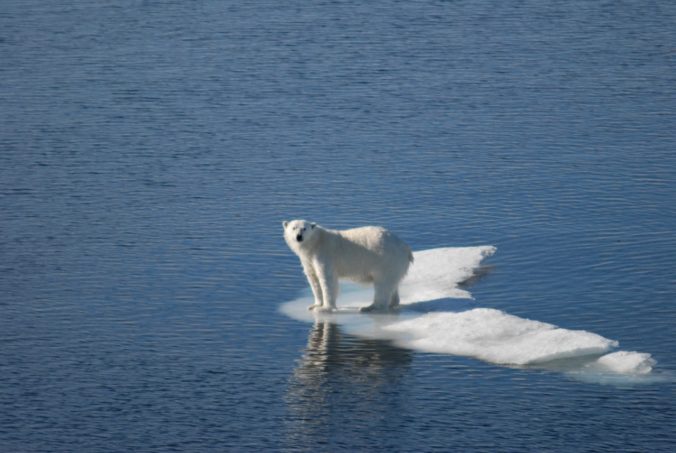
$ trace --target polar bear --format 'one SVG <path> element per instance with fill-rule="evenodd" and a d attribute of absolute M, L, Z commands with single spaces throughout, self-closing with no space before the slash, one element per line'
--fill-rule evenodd
<path fill-rule="evenodd" d="M 372 304 L 360 310 L 364 312 L 379 311 L 396 308 L 399 304 L 398 285 L 407 272 L 410 264 L 413 260 L 411 249 L 395 235 L 384 228 L 375 226 L 368 226 L 345 230 L 331 230 L 304 220 L 283 221 L 285 241 L 294 253 L 298 255 L 314 296 L 314 304 L 308 308 L 326 311 L 335 310 L 338 293 L 338 279 L 343 278 L 362 283 L 372 283 L 374 287 L 374 300 Z"/>

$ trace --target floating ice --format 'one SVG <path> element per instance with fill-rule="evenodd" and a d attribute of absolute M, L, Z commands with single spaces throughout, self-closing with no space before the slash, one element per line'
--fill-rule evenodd
<path fill-rule="evenodd" d="M 611 352 L 618 346 L 618 342 L 588 331 L 564 329 L 548 323 L 517 317 L 499 310 L 454 302 L 455 311 L 429 311 L 429 301 L 448 298 L 469 299 L 471 294 L 458 286 L 476 274 L 482 260 L 496 251 L 493 246 L 442 248 L 414 252 L 414 263 L 399 288 L 403 310 L 398 314 L 367 315 L 359 313 L 358 308 L 370 304 L 373 290 L 349 285 L 342 286 L 338 304 L 340 309 L 331 313 L 317 313 L 306 309 L 313 302 L 310 296 L 282 304 L 281 311 L 292 318 L 308 322 L 324 321 L 342 325 L 349 333 L 366 337 L 390 340 L 401 347 L 421 351 L 466 356 L 501 365 L 536 367 L 565 372 L 580 378 L 603 382 L 622 376 L 641 379 L 651 374 L 656 362 L 648 353 L 624 351 Z"/>
<path fill-rule="evenodd" d="M 574 357 L 605 353 L 618 343 L 587 331 L 575 331 L 559 328 L 550 324 L 516 317 L 495 309 L 477 308 L 472 310 L 462 312 L 430 313 L 415 318 L 393 323 L 382 328 L 387 332 L 395 332 L 399 334 L 396 343 L 404 347 L 425 351 L 475 357 L 491 363 L 514 365 L 527 365 Z"/>
<path fill-rule="evenodd" d="M 492 246 L 480 246 L 478 247 L 450 248 L 439 248 L 420 251 L 414 253 L 414 261 L 407 275 L 400 285 L 399 291 L 402 305 L 445 298 L 471 298 L 471 293 L 458 287 L 460 283 L 471 278 L 483 259 L 495 253 L 496 248 Z"/>
<path fill-rule="evenodd" d="M 631 351 L 618 351 L 601 357 L 591 365 L 596 366 L 599 371 L 607 371 L 619 374 L 634 375 L 645 375 L 651 373 L 652 369 L 656 362 L 650 354 Z"/>

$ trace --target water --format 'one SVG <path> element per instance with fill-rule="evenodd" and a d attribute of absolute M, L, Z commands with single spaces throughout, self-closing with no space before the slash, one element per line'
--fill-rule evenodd
<path fill-rule="evenodd" d="M 671 451 L 676 440 L 674 380 L 648 382 L 581 380 L 553 368 L 503 366 L 459 355 L 417 352 L 386 340 L 361 337 L 338 323 L 304 323 L 280 313 L 280 306 L 299 297 L 306 285 L 299 266 L 281 237 L 281 220 L 304 217 L 335 228 L 367 224 L 385 224 L 417 250 L 453 246 L 497 245 L 498 251 L 485 262 L 491 268 L 469 288 L 477 306 L 574 330 L 588 331 L 619 342 L 619 349 L 652 354 L 659 377 L 676 373 L 675 299 L 676 99 L 676 8 L 673 3 L 523 2 L 159 2 L 49 2 L 5 0 L 0 17 L 0 449 L 4 451 L 352 451 L 356 450 L 433 451 Z M 459 302 L 440 301 L 446 311 Z"/>

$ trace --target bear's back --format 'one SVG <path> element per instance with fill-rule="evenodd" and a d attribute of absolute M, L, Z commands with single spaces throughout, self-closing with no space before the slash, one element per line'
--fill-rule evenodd
<path fill-rule="evenodd" d="M 344 230 L 335 232 L 343 239 L 377 254 L 381 255 L 395 253 L 403 251 L 410 252 L 409 247 L 399 238 L 395 234 L 380 226 L 366 226 Z"/>
<path fill-rule="evenodd" d="M 364 226 L 360 227 L 338 231 L 337 233 L 342 237 L 349 241 L 353 242 L 372 250 L 378 249 L 383 247 L 388 239 L 388 236 L 393 236 L 389 231 L 382 227 L 376 226 Z"/>

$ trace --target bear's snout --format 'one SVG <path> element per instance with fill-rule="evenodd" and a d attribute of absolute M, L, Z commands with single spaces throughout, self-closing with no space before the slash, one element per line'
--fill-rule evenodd
<path fill-rule="evenodd" d="M 303 238 L 301 234 L 299 234 L 296 236 L 296 240 L 299 242 L 302 242 Z"/>

